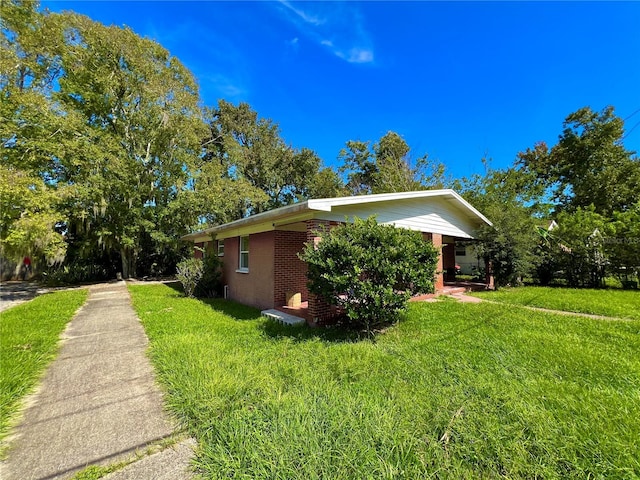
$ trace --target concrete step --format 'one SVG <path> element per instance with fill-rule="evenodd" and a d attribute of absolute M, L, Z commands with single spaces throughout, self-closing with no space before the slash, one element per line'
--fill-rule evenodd
<path fill-rule="evenodd" d="M 445 287 L 444 291 L 440 292 L 443 294 L 448 295 L 453 295 L 465 293 L 469 290 L 468 289 L 464 287 Z"/>
<path fill-rule="evenodd" d="M 273 309 L 261 311 L 261 315 L 281 323 L 287 325 L 298 325 L 306 323 L 305 319 L 286 313 Z"/>

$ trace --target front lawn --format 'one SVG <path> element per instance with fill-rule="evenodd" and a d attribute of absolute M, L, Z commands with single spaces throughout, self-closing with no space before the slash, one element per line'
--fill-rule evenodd
<path fill-rule="evenodd" d="M 505 288 L 490 292 L 477 292 L 472 295 L 485 299 L 502 302 L 510 304 L 537 307 L 558 310 L 624 318 L 640 319 L 640 291 L 626 290 L 596 289 L 580 289 L 545 287 L 533 287 Z"/>
<path fill-rule="evenodd" d="M 375 342 L 360 340 L 328 330 L 279 326 L 259 317 L 256 310 L 220 300 L 206 302 L 185 298 L 166 285 L 129 286 L 134 304 L 150 338 L 150 355 L 167 393 L 168 404 L 200 444 L 195 464 L 207 478 L 353 479 L 358 478 L 633 478 L 640 475 L 640 321 L 614 322 L 540 313 L 492 304 L 462 304 L 452 301 L 412 304 L 406 320 L 379 335 Z"/>
<path fill-rule="evenodd" d="M 74 314 L 87 298 L 87 291 L 83 289 L 57 292 L 42 295 L 26 303 L 10 308 L 0 314 L 0 440 L 6 435 L 11 421 L 15 416 L 20 405 L 20 400 L 31 391 L 45 368 L 54 357 L 58 349 L 60 335 Z"/>

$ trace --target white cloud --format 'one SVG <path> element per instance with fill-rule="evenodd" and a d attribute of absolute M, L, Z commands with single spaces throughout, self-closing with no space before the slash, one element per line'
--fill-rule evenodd
<path fill-rule="evenodd" d="M 364 49 L 354 48 L 350 50 L 349 55 L 347 59 L 350 63 L 370 63 L 374 61 L 374 55 L 372 50 Z"/>
<path fill-rule="evenodd" d="M 297 4 L 293 4 L 287 0 L 279 0 L 278 5 L 282 6 L 281 10 L 289 22 L 293 24 L 301 34 L 311 39 L 318 44 L 326 48 L 334 55 L 350 63 L 359 64 L 373 63 L 375 59 L 373 45 L 360 14 L 355 6 L 348 3 L 332 2 L 304 3 L 304 9 Z"/>
<path fill-rule="evenodd" d="M 216 98 L 223 98 L 235 100 L 244 98 L 248 95 L 248 91 L 246 87 L 243 86 L 243 82 L 239 79 L 233 79 L 225 75 L 216 73 L 210 74 L 203 73 L 203 74 L 198 75 L 203 93 L 208 93 Z"/>
<path fill-rule="evenodd" d="M 287 8 L 305 22 L 305 23 L 318 26 L 324 24 L 324 19 L 321 18 L 314 15 L 309 14 L 306 12 L 293 6 L 289 1 L 285 0 L 278 0 L 280 4 Z"/>

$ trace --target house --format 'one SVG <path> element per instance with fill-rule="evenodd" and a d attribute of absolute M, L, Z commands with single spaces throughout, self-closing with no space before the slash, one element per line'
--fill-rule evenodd
<path fill-rule="evenodd" d="M 474 242 L 467 241 L 455 242 L 455 262 L 457 273 L 465 275 L 471 275 L 478 276 L 481 271 L 485 269 L 485 261 L 477 254 L 476 246 Z"/>
<path fill-rule="evenodd" d="M 202 251 L 220 256 L 224 267 L 222 277 L 225 297 L 261 309 L 271 309 L 285 306 L 292 297 L 308 303 L 308 314 L 311 324 L 326 321 L 331 315 L 330 307 L 321 299 L 309 294 L 307 289 L 306 264 L 297 257 L 305 243 L 319 240 L 318 232 L 357 217 L 364 218 L 376 214 L 378 222 L 419 231 L 437 247 L 442 247 L 435 284 L 437 290 L 444 287 L 444 273 L 455 270 L 455 241 L 473 239 L 474 232 L 480 225 L 492 223 L 453 190 L 443 189 L 310 200 L 283 207 L 186 235 L 183 240 L 195 242 L 195 256 L 202 256 Z"/>

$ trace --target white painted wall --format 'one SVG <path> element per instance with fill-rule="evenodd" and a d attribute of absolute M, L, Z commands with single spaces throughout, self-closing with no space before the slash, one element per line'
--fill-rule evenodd
<path fill-rule="evenodd" d="M 350 219 L 354 216 L 365 218 L 375 214 L 379 223 L 392 224 L 401 227 L 419 231 L 437 233 L 462 238 L 473 238 L 474 231 L 480 224 L 480 220 L 476 218 L 470 218 L 467 212 L 461 211 L 451 200 L 435 197 L 400 200 L 396 200 L 392 202 L 379 202 L 367 204 L 338 206 L 334 206 L 331 212 L 324 212 L 316 214 L 316 218 L 343 222 L 347 215 Z"/>
<path fill-rule="evenodd" d="M 466 245 L 465 248 L 465 255 L 460 255 L 456 254 L 455 259 L 456 265 L 460 265 L 461 274 L 468 275 L 475 275 L 479 268 L 483 268 L 484 264 L 483 260 L 478 258 L 474 245 Z"/>

